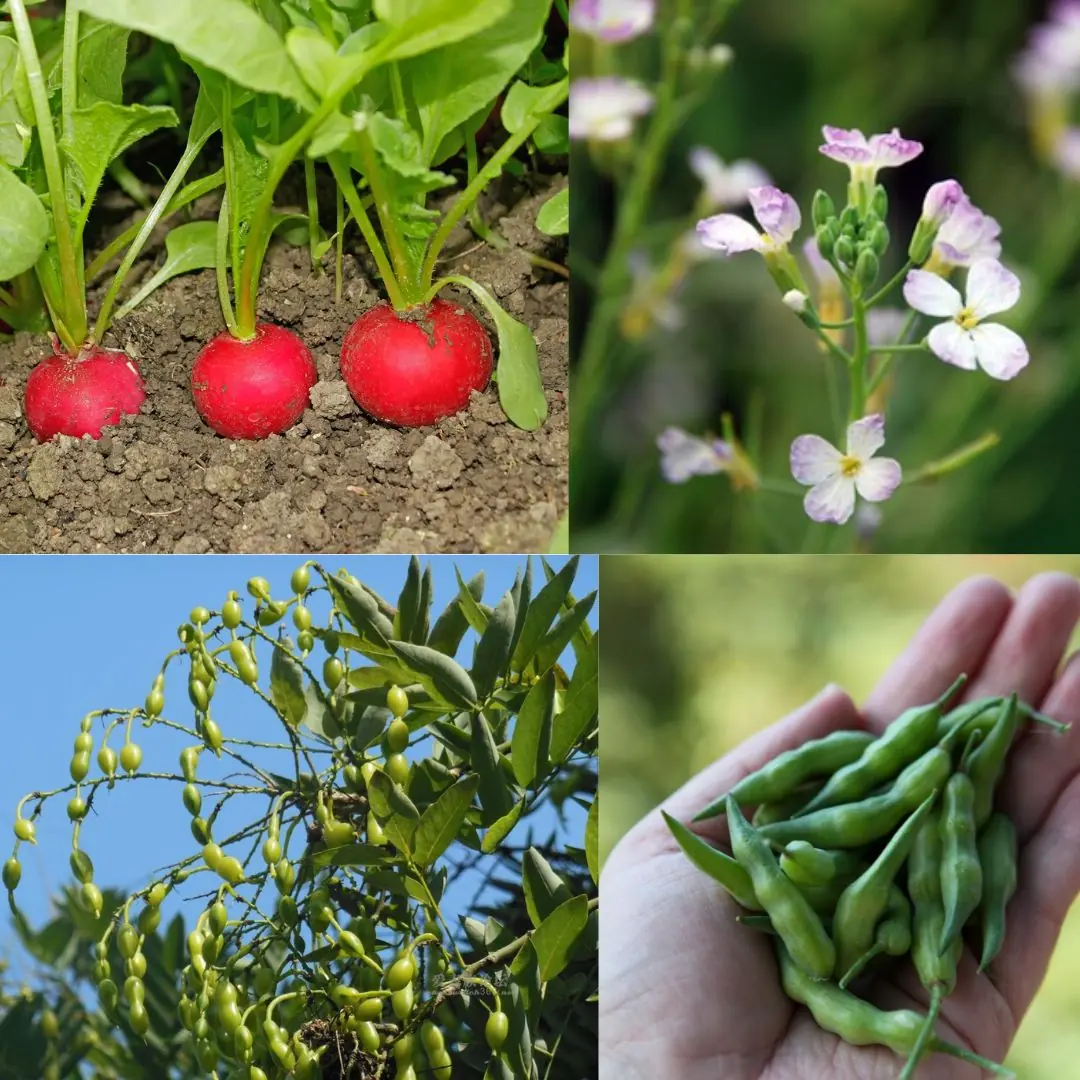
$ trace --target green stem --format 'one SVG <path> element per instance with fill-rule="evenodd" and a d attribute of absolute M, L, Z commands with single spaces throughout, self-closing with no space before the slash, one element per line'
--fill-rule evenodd
<path fill-rule="evenodd" d="M 873 393 L 881 384 L 887 375 L 892 363 L 892 355 L 886 355 L 876 368 L 869 382 L 868 395 Z M 919 316 L 918 312 L 912 310 L 897 339 L 896 345 L 902 345 L 910 333 Z"/>
<path fill-rule="evenodd" d="M 819 339 L 833 356 L 843 362 L 845 366 L 850 368 L 853 364 L 853 356 L 834 341 L 826 334 L 820 330 L 816 330 Z"/>
<path fill-rule="evenodd" d="M 968 1062 L 994 1074 L 1007 1080 L 1016 1080 L 1016 1072 L 973 1052 L 934 1037 L 930 1041 L 930 1048 Z"/>
<path fill-rule="evenodd" d="M 913 262 L 909 259 L 899 271 L 876 293 L 866 301 L 866 307 L 870 308 L 874 306 L 881 300 L 898 284 L 905 278 L 907 274 L 914 266 Z"/>
<path fill-rule="evenodd" d="M 866 306 L 860 297 L 852 296 L 855 344 L 850 371 L 851 390 L 849 422 L 855 422 L 863 417 L 867 394 L 865 378 L 868 349 L 866 321 Z"/>
<path fill-rule="evenodd" d="M 305 183 L 309 224 L 309 252 L 313 273 L 317 273 L 322 269 L 316 252 L 318 229 L 318 206 L 316 186 L 315 165 L 314 160 L 305 155 L 304 164 Z"/>
<path fill-rule="evenodd" d="M 69 352 L 75 355 L 88 337 L 85 295 L 79 273 L 66 200 L 66 185 L 48 101 L 48 96 L 40 63 L 23 0 L 10 0 L 9 7 L 26 73 L 37 125 L 52 211 L 54 232 L 63 287 L 64 303 L 59 309 L 64 330 L 62 337 Z"/>
<path fill-rule="evenodd" d="M 943 991 L 941 985 L 935 985 L 932 990 L 929 1010 L 922 1029 L 898 1080 L 911 1080 L 925 1051 L 927 1050 L 941 1005 Z"/>
<path fill-rule="evenodd" d="M 219 211 L 216 238 L 216 252 L 215 267 L 218 293 L 224 320 L 230 332 L 235 335 L 238 329 L 229 291 L 228 271 L 229 224 L 230 216 L 229 195 L 228 188 L 225 189 Z"/>
<path fill-rule="evenodd" d="M 869 346 L 868 353 L 902 353 L 925 352 L 927 347 L 920 343 L 918 344 L 897 344 L 891 345 Z"/>
<path fill-rule="evenodd" d="M 345 224 L 344 199 L 340 186 L 335 188 L 335 218 L 336 232 L 335 271 L 335 303 L 340 305 L 342 298 L 343 276 L 343 236 Z"/>
<path fill-rule="evenodd" d="M 403 122 L 408 123 L 408 115 L 405 100 L 401 75 L 399 65 L 393 61 L 389 66 L 391 87 L 396 117 Z"/>
<path fill-rule="evenodd" d="M 563 103 L 568 95 L 569 81 L 564 79 L 548 88 L 550 92 L 536 105 L 536 110 L 517 131 L 494 154 L 452 205 L 432 238 L 420 272 L 420 287 L 425 291 L 430 287 L 436 263 L 454 227 L 479 196 L 488 183 L 501 173 L 504 164 L 531 135 L 540 122 Z"/>
<path fill-rule="evenodd" d="M 188 171 L 194 163 L 210 135 L 209 129 L 201 138 L 187 146 L 180 160 L 139 229 L 116 273 L 103 300 L 93 331 L 93 340 L 99 342 L 108 328 L 113 307 L 126 278 L 157 225 L 168 212 L 171 204 Z"/>
<path fill-rule="evenodd" d="M 69 139 L 73 138 L 73 113 L 77 106 L 77 58 L 79 34 L 79 8 L 75 5 L 71 5 L 69 10 L 65 10 L 62 70 L 62 131 L 65 138 Z"/>
<path fill-rule="evenodd" d="M 904 477 L 903 484 L 908 485 L 936 480 L 963 467 L 976 458 L 999 445 L 1000 437 L 996 432 L 990 431 L 946 457 L 930 462 L 909 476 Z"/>
<path fill-rule="evenodd" d="M 388 295 L 395 310 L 402 310 L 406 305 L 400 289 L 399 283 L 390 264 L 385 250 L 370 220 L 352 180 L 350 167 L 346 159 L 340 154 L 334 154 L 327 159 L 338 186 L 369 248 L 381 276 Z"/>

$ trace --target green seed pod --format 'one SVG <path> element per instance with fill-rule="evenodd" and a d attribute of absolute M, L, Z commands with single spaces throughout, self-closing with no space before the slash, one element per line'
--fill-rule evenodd
<path fill-rule="evenodd" d="M 197 929 L 191 931 L 187 937 L 187 943 L 189 954 L 193 959 L 198 956 L 202 956 L 204 943 L 204 938 L 203 933 Z"/>
<path fill-rule="evenodd" d="M 429 1073 L 435 1080 L 451 1080 L 452 1072 L 452 1060 L 449 1053 L 444 1048 L 428 1055 Z"/>
<path fill-rule="evenodd" d="M 99 984 L 107 979 L 111 978 L 111 966 L 107 958 L 103 957 L 95 961 L 94 970 L 94 981 Z"/>
<path fill-rule="evenodd" d="M 354 1032 L 363 1050 L 370 1054 L 374 1054 L 380 1049 L 381 1041 L 378 1031 L 370 1020 L 362 1020 L 357 1022 Z"/>
<path fill-rule="evenodd" d="M 392 781 L 402 787 L 407 787 L 410 771 L 408 760 L 400 753 L 392 753 L 386 758 L 385 771 Z"/>
<path fill-rule="evenodd" d="M 247 581 L 247 592 L 254 598 L 258 600 L 268 600 L 270 597 L 270 587 L 269 583 L 265 578 L 259 577 L 253 577 Z"/>
<path fill-rule="evenodd" d="M 262 855 L 264 860 L 268 866 L 275 864 L 281 859 L 282 853 L 281 845 L 277 835 L 272 834 L 267 837 L 262 846 Z"/>
<path fill-rule="evenodd" d="M 425 1020 L 421 1027 L 420 1037 L 425 1051 L 429 1056 L 436 1054 L 445 1048 L 444 1038 L 441 1030 L 429 1020 Z"/>
<path fill-rule="evenodd" d="M 242 864 L 234 856 L 225 856 L 216 869 L 218 874 L 231 885 L 235 885 L 239 884 L 245 880 L 245 875 Z"/>
<path fill-rule="evenodd" d="M 416 974 L 416 965 L 411 956 L 403 956 L 396 960 L 387 971 L 386 978 L 386 985 L 392 991 L 399 991 L 412 982 Z"/>
<path fill-rule="evenodd" d="M 241 681 L 248 685 L 253 685 L 257 682 L 258 676 L 257 664 L 251 652 L 243 641 L 235 640 L 229 646 L 230 656 L 236 668 Z"/>
<path fill-rule="evenodd" d="M 156 717 L 160 716 L 163 710 L 165 701 L 163 693 L 159 690 L 153 689 L 147 695 L 144 702 L 144 712 L 150 717 Z"/>
<path fill-rule="evenodd" d="M 193 1001 L 185 995 L 181 997 L 178 1003 L 178 1013 L 181 1023 L 185 1030 L 193 1033 L 198 1015 L 197 1007 Z"/>
<path fill-rule="evenodd" d="M 493 1011 L 489 1015 L 485 1024 L 485 1038 L 489 1047 L 494 1051 L 498 1052 L 505 1042 L 509 1031 L 509 1020 L 507 1014 L 501 1011 Z"/>
<path fill-rule="evenodd" d="M 209 841 L 204 847 L 202 853 L 204 861 L 209 868 L 216 872 L 225 856 L 223 850 L 220 845 Z"/>
<path fill-rule="evenodd" d="M 222 934 L 226 927 L 228 922 L 228 913 L 225 905 L 220 899 L 210 906 L 208 914 L 208 924 L 215 936 Z"/>
<path fill-rule="evenodd" d="M 393 1044 L 393 1054 L 399 1068 L 411 1064 L 413 1057 L 413 1039 L 411 1034 L 403 1034 L 397 1038 Z"/>
<path fill-rule="evenodd" d="M 92 881 L 88 881 L 83 884 L 81 892 L 81 896 L 84 906 L 93 913 L 95 917 L 100 917 L 103 906 L 103 897 L 99 888 Z"/>
<path fill-rule="evenodd" d="M 328 928 L 333 917 L 333 910 L 328 904 L 318 904 L 313 901 L 308 911 L 308 916 L 311 928 L 315 933 L 322 933 Z"/>
<path fill-rule="evenodd" d="M 16 857 L 12 856 L 4 864 L 2 876 L 3 883 L 5 887 L 9 892 L 13 892 L 17 887 L 21 879 L 21 865 L 19 861 Z"/>
<path fill-rule="evenodd" d="M 183 800 L 185 807 L 192 816 L 198 817 L 201 811 L 202 803 L 202 798 L 200 790 L 193 783 L 188 783 L 183 790 Z"/>
<path fill-rule="evenodd" d="M 251 1064 L 249 1071 L 249 1080 L 268 1080 L 267 1074 L 259 1067 Z"/>
<path fill-rule="evenodd" d="M 138 930 L 146 937 L 152 936 L 160 924 L 161 916 L 159 907 L 149 904 L 141 911 L 138 921 Z"/>
<path fill-rule="evenodd" d="M 17 816 L 13 826 L 15 835 L 19 840 L 33 844 L 36 844 L 35 829 L 33 822 L 29 819 Z"/>
<path fill-rule="evenodd" d="M 189 698 L 196 709 L 201 712 L 206 712 L 209 707 L 210 701 L 210 695 L 207 684 L 203 682 L 193 675 L 188 684 Z"/>
<path fill-rule="evenodd" d="M 399 686 L 395 684 L 388 689 L 387 698 L 387 706 L 391 711 L 395 718 L 400 718 L 404 716 L 408 709 L 409 705 L 408 697 L 405 691 Z"/>
<path fill-rule="evenodd" d="M 196 1040 L 195 1056 L 200 1066 L 207 1074 L 216 1070 L 219 1056 L 217 1048 L 213 1041 L 206 1039 Z"/>
<path fill-rule="evenodd" d="M 125 980 L 123 991 L 125 1000 L 131 1004 L 142 1003 L 145 998 L 145 987 L 143 981 L 138 976 L 130 975 Z"/>
<path fill-rule="evenodd" d="M 340 933 L 336 943 L 338 949 L 344 956 L 360 957 L 365 955 L 365 950 L 362 942 L 358 936 L 350 931 L 346 930 Z"/>
<path fill-rule="evenodd" d="M 202 731 L 205 744 L 216 756 L 220 757 L 223 744 L 223 736 L 219 726 L 216 722 L 207 716 L 202 720 Z"/>
<path fill-rule="evenodd" d="M 180 763 L 183 776 L 188 783 L 195 781 L 199 755 L 202 748 L 197 746 L 192 746 L 184 749 L 180 756 Z"/>
<path fill-rule="evenodd" d="M 212 964 L 219 958 L 224 946 L 224 938 L 220 935 L 211 935 L 204 938 L 203 947 L 203 956 L 208 964 Z"/>
<path fill-rule="evenodd" d="M 107 1014 L 113 1014 L 117 1007 L 119 999 L 119 992 L 115 983 L 110 979 L 105 979 L 98 984 L 98 995 L 100 1003 Z"/>
<path fill-rule="evenodd" d="M 137 951 L 130 959 L 126 961 L 125 968 L 129 976 L 133 976 L 140 979 L 144 979 L 147 968 L 147 963 L 144 955 L 141 951 Z"/>
<path fill-rule="evenodd" d="M 189 616 L 190 621 L 195 625 L 200 626 L 210 621 L 211 614 L 209 610 L 201 605 L 192 609 Z"/>
<path fill-rule="evenodd" d="M 133 775 L 139 767 L 142 761 L 142 752 L 140 747 L 134 742 L 129 742 L 123 746 L 120 752 L 120 763 L 123 768 L 129 775 Z"/>
<path fill-rule="evenodd" d="M 46 1008 L 42 1011 L 41 1018 L 41 1030 L 46 1039 L 54 1040 L 58 1038 L 60 1033 L 59 1019 L 56 1013 L 52 1009 Z"/>
<path fill-rule="evenodd" d="M 864 291 L 869 290 L 877 279 L 880 268 L 879 258 L 870 247 L 862 247 L 857 258 L 854 275 Z"/>
<path fill-rule="evenodd" d="M 118 755 L 112 748 L 104 746 L 98 751 L 97 758 L 97 762 L 102 774 L 109 778 L 110 780 L 114 778 L 118 762 Z"/>
<path fill-rule="evenodd" d="M 296 878 L 296 873 L 295 869 L 288 859 L 282 858 L 277 863 L 274 868 L 275 881 L 280 892 L 287 893 L 291 891 Z"/>
<path fill-rule="evenodd" d="M 311 652 L 314 647 L 315 641 L 315 637 L 310 631 L 304 630 L 298 634 L 297 642 L 298 646 L 302 653 L 307 654 Z"/>
<path fill-rule="evenodd" d="M 129 959 L 139 950 L 139 935 L 135 928 L 129 923 L 124 923 L 119 929 L 117 936 L 117 946 L 122 957 Z"/>
<path fill-rule="evenodd" d="M 294 608 L 292 617 L 294 625 L 298 631 L 304 632 L 309 630 L 312 624 L 312 617 L 309 609 L 305 606 L 301 604 L 297 604 Z"/>
<path fill-rule="evenodd" d="M 384 997 L 371 997 L 358 1002 L 354 1008 L 354 1014 L 360 1021 L 375 1021 L 381 1019 L 383 1010 Z"/>
<path fill-rule="evenodd" d="M 392 754 L 399 754 L 407 747 L 410 734 L 408 724 L 403 720 L 395 718 L 388 727 L 386 736 L 388 748 Z"/>
<path fill-rule="evenodd" d="M 234 1052 L 238 1060 L 244 1063 L 249 1063 L 253 1056 L 254 1037 L 249 1029 L 241 1023 L 234 1031 Z"/>
<path fill-rule="evenodd" d="M 391 998 L 392 1011 L 399 1020 L 406 1020 L 412 1013 L 414 1002 L 414 993 L 412 984 L 410 983 L 402 989 L 392 993 Z"/>
<path fill-rule="evenodd" d="M 344 676 L 344 666 L 341 660 L 334 656 L 329 656 L 323 666 L 323 676 L 326 686 L 331 690 L 336 689 L 341 682 Z"/>
<path fill-rule="evenodd" d="M 846 267 L 852 266 L 855 261 L 855 250 L 853 242 L 847 235 L 841 235 L 834 244 L 832 254 L 836 261 Z"/>
<path fill-rule="evenodd" d="M 77 783 L 81 782 L 88 775 L 90 764 L 90 757 L 89 753 L 76 753 L 72 758 L 69 767 L 69 771 L 72 779 Z"/>
<path fill-rule="evenodd" d="M 74 796 L 67 805 L 67 815 L 72 822 L 81 821 L 86 815 L 88 808 L 87 802 L 79 796 Z"/>
<path fill-rule="evenodd" d="M 275 624 L 282 619 L 288 609 L 288 605 L 282 601 L 273 601 L 271 600 L 258 610 L 258 621 L 261 626 L 270 626 Z"/>
<path fill-rule="evenodd" d="M 221 614 L 223 624 L 226 628 L 231 630 L 239 626 L 242 620 L 242 609 L 239 603 L 234 599 L 229 598 L 223 605 Z"/>
<path fill-rule="evenodd" d="M 156 882 L 150 889 L 147 895 L 147 902 L 150 906 L 159 907 L 166 897 L 168 890 L 166 886 L 163 882 Z"/>
<path fill-rule="evenodd" d="M 328 848 L 338 847 L 351 842 L 354 835 L 353 827 L 350 823 L 331 820 L 323 825 L 322 832 L 323 839 Z"/>
<path fill-rule="evenodd" d="M 310 572 L 308 566 L 305 564 L 294 570 L 291 576 L 290 583 L 293 592 L 298 595 L 304 594 L 308 589 L 310 582 Z"/>
<path fill-rule="evenodd" d="M 80 849 L 74 849 L 69 857 L 69 864 L 75 878 L 82 883 L 92 881 L 94 870 L 92 861 L 88 854 Z"/>
<path fill-rule="evenodd" d="M 197 842 L 204 845 L 209 843 L 211 835 L 210 827 L 205 818 L 197 817 L 192 819 L 190 826 L 192 835 Z"/>
<path fill-rule="evenodd" d="M 93 745 L 93 740 L 92 735 L 87 732 L 80 731 L 74 741 L 73 749 L 75 754 L 83 753 L 88 754 L 92 751 Z"/>
<path fill-rule="evenodd" d="M 386 835 L 373 812 L 369 811 L 367 816 L 366 825 L 366 836 L 369 843 L 373 845 L 380 846 L 386 845 L 388 842 Z"/>

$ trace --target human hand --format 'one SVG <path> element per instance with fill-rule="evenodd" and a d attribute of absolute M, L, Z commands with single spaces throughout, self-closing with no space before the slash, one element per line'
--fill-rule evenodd
<path fill-rule="evenodd" d="M 790 716 L 756 735 L 696 776 L 664 803 L 663 810 L 683 821 L 778 753 L 840 728 L 863 727 L 878 733 L 906 708 L 936 699 L 961 671 L 969 674 L 966 699 L 1018 692 L 1023 700 L 1073 727 L 1065 737 L 1030 727 L 1017 737 L 999 791 L 1000 804 L 1016 825 L 1019 848 L 1019 887 L 1009 907 L 1005 946 L 986 973 L 978 974 L 978 956 L 965 946 L 956 989 L 944 1003 L 936 1031 L 944 1038 L 1000 1062 L 1044 975 L 1063 920 L 1080 887 L 1080 653 L 1057 671 L 1080 610 L 1080 582 L 1060 574 L 1044 574 L 1029 580 L 1014 598 L 1001 583 L 982 577 L 961 584 L 941 602 L 873 691 L 861 714 L 843 690 L 830 686 Z M 819 1078 L 894 1079 L 902 1062 L 885 1047 L 852 1047 L 821 1028 L 783 993 L 770 940 L 734 922 L 739 907 L 721 888 L 685 859 L 657 809 L 636 825 L 613 850 L 600 877 L 604 906 L 600 935 L 600 1073 L 602 1080 L 669 1077 L 676 1080 L 813 1080 Z M 926 1009 L 928 996 L 906 960 L 874 980 L 866 996 L 881 1009 Z M 976 1067 L 951 1058 L 927 1057 L 916 1072 L 920 1080 L 974 1080 Z M 729 843 L 723 815 L 693 827 L 713 844 Z"/>

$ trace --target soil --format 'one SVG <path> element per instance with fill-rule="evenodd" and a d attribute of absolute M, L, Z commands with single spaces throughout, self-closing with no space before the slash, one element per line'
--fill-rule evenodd
<path fill-rule="evenodd" d="M 20 407 L 27 374 L 44 353 L 42 338 L 22 334 L 0 351 L 0 552 L 241 552 L 544 552 L 567 504 L 568 419 L 566 395 L 568 360 L 567 283 L 549 271 L 532 267 L 525 250 L 562 262 L 566 245 L 537 233 L 532 225 L 538 208 L 564 181 L 558 177 L 545 190 L 502 197 L 513 206 L 488 206 L 485 218 L 516 247 L 496 252 L 459 226 L 443 266 L 486 284 L 509 312 L 526 323 L 536 337 L 550 417 L 537 432 L 522 432 L 505 419 L 494 386 L 474 395 L 468 410 L 428 428 L 390 428 L 363 415 L 339 377 L 339 344 L 352 321 L 381 298 L 369 267 L 346 255 L 343 302 L 334 304 L 333 272 L 313 276 L 307 250 L 275 243 L 268 254 L 260 292 L 260 317 L 295 330 L 313 351 L 320 373 L 302 420 L 286 433 L 257 442 L 231 442 L 214 434 L 196 413 L 187 381 L 200 347 L 222 328 L 213 271 L 182 276 L 167 284 L 107 334 L 105 345 L 122 348 L 137 360 L 147 384 L 147 400 L 139 416 L 126 418 L 97 441 L 64 437 L 38 445 L 28 430 Z M 465 290 L 447 289 L 440 295 L 474 312 L 495 336 L 491 321 Z M 157 248 L 144 261 L 144 273 L 152 267 Z"/>

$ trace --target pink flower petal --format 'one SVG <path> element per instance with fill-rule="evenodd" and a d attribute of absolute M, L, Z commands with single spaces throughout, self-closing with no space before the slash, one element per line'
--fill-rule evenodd
<path fill-rule="evenodd" d="M 899 166 L 916 158 L 923 152 L 923 145 L 917 141 L 905 139 L 901 136 L 898 129 L 894 128 L 890 134 L 876 134 L 870 137 L 868 144 L 873 156 L 875 166 L 879 168 Z"/>
<path fill-rule="evenodd" d="M 869 148 L 861 146 L 828 143 L 819 147 L 819 152 L 823 155 L 844 164 L 855 164 L 866 163 L 872 160 L 873 155 Z"/>
<path fill-rule="evenodd" d="M 827 142 L 833 144 L 842 144 L 866 147 L 868 142 L 862 132 L 857 129 L 846 129 L 825 125 L 822 129 L 823 135 Z"/>
<path fill-rule="evenodd" d="M 1028 350 L 1022 338 L 1012 330 L 999 324 L 990 323 L 977 326 L 971 332 L 974 349 L 979 366 L 994 379 L 1009 380 L 1016 376 L 1029 362 Z"/>
<path fill-rule="evenodd" d="M 927 342 L 932 352 L 945 362 L 967 370 L 975 370 L 977 366 L 975 344 L 970 332 L 964 330 L 956 323 L 952 321 L 935 326 L 929 333 Z"/>
<path fill-rule="evenodd" d="M 959 292 L 939 275 L 924 270 L 912 270 L 907 275 L 903 289 L 904 298 L 912 308 L 925 314 L 941 317 L 952 317 L 963 309 L 963 300 Z"/>
<path fill-rule="evenodd" d="M 983 258 L 973 263 L 968 273 L 966 287 L 966 303 L 979 319 L 1011 309 L 1019 300 L 1021 291 L 1019 278 L 994 259 Z"/>
<path fill-rule="evenodd" d="M 889 498 L 900 484 L 902 477 L 901 467 L 895 459 L 881 458 L 866 462 L 855 478 L 855 485 L 859 495 L 871 502 L 880 502 Z"/>
<path fill-rule="evenodd" d="M 817 484 L 839 474 L 839 463 L 842 457 L 840 451 L 826 440 L 816 435 L 801 435 L 793 441 L 790 452 L 790 466 L 793 477 L 800 483 L 807 485 Z"/>
<path fill-rule="evenodd" d="M 816 485 L 808 491 L 804 499 L 804 510 L 813 521 L 843 524 L 852 516 L 855 502 L 855 483 L 851 478 L 841 475 L 837 475 Z"/>
<path fill-rule="evenodd" d="M 801 225 L 801 215 L 798 205 L 791 196 L 770 185 L 751 188 L 747 193 L 747 197 L 756 218 L 763 229 L 776 243 L 787 244 Z"/>
<path fill-rule="evenodd" d="M 748 222 L 736 215 L 722 214 L 698 222 L 696 228 L 697 235 L 704 246 L 727 255 L 753 250 L 761 250 L 763 246 L 763 239 L 760 233 Z"/>
<path fill-rule="evenodd" d="M 883 414 L 877 413 L 865 417 L 849 425 L 847 432 L 847 455 L 865 462 L 879 449 L 884 445 L 885 439 L 884 418 Z"/>

